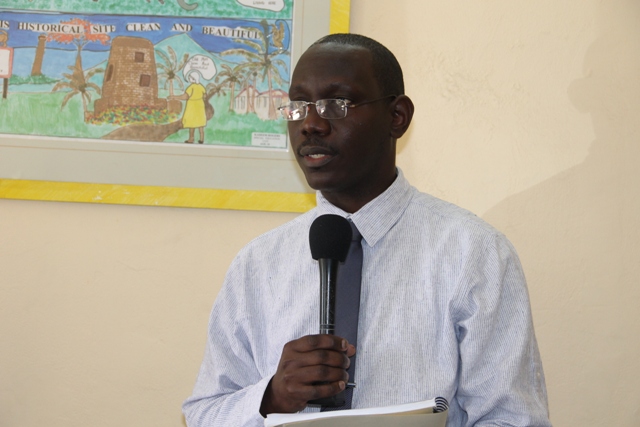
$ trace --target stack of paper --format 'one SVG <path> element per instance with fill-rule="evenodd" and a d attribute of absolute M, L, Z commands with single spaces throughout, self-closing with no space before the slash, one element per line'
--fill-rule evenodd
<path fill-rule="evenodd" d="M 442 397 L 429 400 L 407 404 L 383 407 L 299 414 L 269 414 L 265 420 L 265 427 L 360 427 L 385 427 L 389 426 L 400 427 L 445 427 L 448 403 Z"/>

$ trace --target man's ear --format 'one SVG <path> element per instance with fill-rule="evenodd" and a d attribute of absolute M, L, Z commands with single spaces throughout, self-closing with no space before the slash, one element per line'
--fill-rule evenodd
<path fill-rule="evenodd" d="M 414 109 L 413 103 L 409 97 L 405 95 L 399 95 L 396 99 L 392 101 L 391 107 L 392 109 L 391 136 L 394 138 L 400 138 L 407 130 L 412 120 Z"/>

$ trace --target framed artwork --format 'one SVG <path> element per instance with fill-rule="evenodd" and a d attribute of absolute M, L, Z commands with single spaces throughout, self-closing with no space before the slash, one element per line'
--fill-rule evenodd
<path fill-rule="evenodd" d="M 299 55 L 311 43 L 328 32 L 348 31 L 349 1 L 339 0 L 219 0 L 211 3 L 180 0 L 13 0 L 10 7 L 0 7 L 0 74 L 2 93 L 0 100 L 0 198 L 303 212 L 315 205 L 315 194 L 308 188 L 290 152 L 285 121 L 278 118 L 277 107 L 286 99 L 291 71 Z"/>

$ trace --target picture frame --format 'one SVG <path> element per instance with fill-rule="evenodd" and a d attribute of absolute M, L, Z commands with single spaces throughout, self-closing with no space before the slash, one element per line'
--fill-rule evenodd
<path fill-rule="evenodd" d="M 252 132 L 253 147 L 246 147 L 119 140 L 107 140 L 78 137 L 71 138 L 25 134 L 12 134 L 0 133 L 0 198 L 9 199 L 81 202 L 152 206 L 165 206 L 293 212 L 303 212 L 315 206 L 315 194 L 306 184 L 288 146 L 288 137 L 285 145 L 282 137 L 276 137 L 276 149 L 259 145 L 274 139 L 273 134 L 261 132 Z M 289 75 L 298 57 L 316 39 L 331 32 L 348 32 L 349 12 L 349 0 L 280 0 L 274 1 L 228 0 L 233 3 L 261 5 L 288 1 L 292 6 Z M 3 21 L 2 16 L 12 10 L 0 9 L 0 25 Z M 7 44 L 11 45 L 11 28 Z M 0 117 L 2 114 L 2 100 L 0 100 Z M 13 94 L 9 85 L 9 98 Z"/>

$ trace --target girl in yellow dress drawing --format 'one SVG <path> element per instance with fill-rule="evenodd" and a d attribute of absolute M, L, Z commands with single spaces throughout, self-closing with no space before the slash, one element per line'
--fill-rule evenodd
<path fill-rule="evenodd" d="M 205 104 L 204 97 L 206 93 L 206 89 L 200 82 L 200 73 L 193 69 L 187 76 L 187 80 L 191 83 L 181 95 L 169 97 L 171 99 L 186 100 L 186 105 L 182 119 L 183 128 L 189 129 L 189 139 L 184 142 L 193 144 L 194 140 L 195 129 L 198 128 L 200 138 L 198 142 L 204 144 L 204 128 L 207 122 L 205 110 Z"/>

